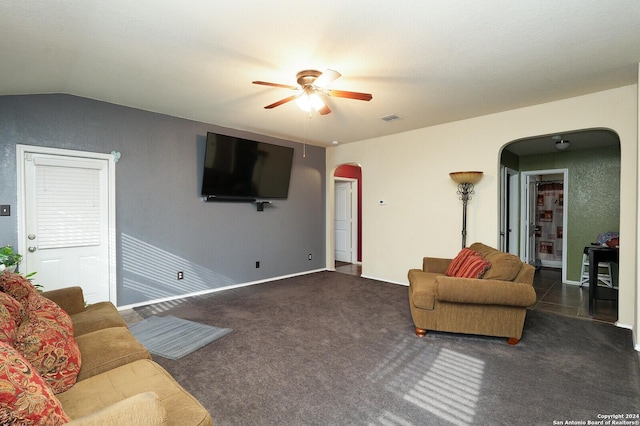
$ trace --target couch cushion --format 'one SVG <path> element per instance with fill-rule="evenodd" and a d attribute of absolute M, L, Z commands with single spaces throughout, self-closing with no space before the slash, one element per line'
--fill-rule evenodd
<path fill-rule="evenodd" d="M 66 413 L 73 419 L 79 418 L 89 414 L 137 394 L 151 391 L 156 393 L 166 409 L 168 416 L 168 424 L 179 425 L 212 425 L 212 420 L 208 413 L 197 400 L 176 382 L 161 366 L 150 360 L 138 360 L 81 381 L 67 391 L 57 395 Z"/>
<path fill-rule="evenodd" d="M 492 279 L 508 281 L 513 281 L 518 274 L 522 266 L 521 260 L 516 256 L 512 254 L 500 252 L 490 254 L 486 257 L 492 264 L 491 268 L 483 276 L 484 279 Z"/>
<path fill-rule="evenodd" d="M 88 306 L 83 312 L 77 313 L 71 316 L 74 328 L 74 333 L 76 337 L 85 334 L 93 332 L 101 329 L 115 327 L 127 327 L 126 323 L 114 305 L 110 302 L 99 302 Z"/>
<path fill-rule="evenodd" d="M 72 386 L 76 381 L 81 365 L 81 355 L 74 336 L 70 317 L 53 302 L 37 294 L 28 298 L 27 318 L 18 329 L 15 342 L 15 347 L 31 364 L 43 378 L 55 393 L 63 392 Z"/>
<path fill-rule="evenodd" d="M 162 402 L 154 392 L 145 392 L 128 398 L 83 417 L 71 421 L 68 426 L 93 426 L 116 425 L 139 426 L 160 426 L 168 424 L 168 420 L 166 410 Z"/>
<path fill-rule="evenodd" d="M 0 342 L 0 424 L 62 425 L 70 420 L 63 410 L 61 403 L 44 381 L 19 352 L 5 342 Z"/>
<path fill-rule="evenodd" d="M 463 261 L 455 275 L 455 277 L 464 278 L 481 278 L 486 271 L 491 267 L 491 263 L 478 254 L 472 254 Z"/>
<path fill-rule="evenodd" d="M 483 279 L 492 279 L 508 281 L 513 281 L 518 274 L 522 266 L 521 260 L 513 254 L 502 252 L 498 250 L 480 243 L 475 243 L 469 246 L 478 252 L 487 260 L 492 264 L 489 270 L 483 275 Z"/>
<path fill-rule="evenodd" d="M 478 253 L 476 251 L 469 248 L 463 248 L 451 262 L 448 267 L 445 274 L 448 276 L 455 276 L 461 266 L 468 257 Z"/>
<path fill-rule="evenodd" d="M 141 359 L 150 359 L 151 357 L 147 350 L 131 333 L 127 327 L 112 327 L 77 336 L 76 339 L 82 355 L 82 366 L 79 373 L 77 381 L 81 381 L 96 375 L 120 366 Z"/>
<path fill-rule="evenodd" d="M 469 248 L 477 252 L 482 256 L 486 258 L 488 253 L 493 252 L 498 250 L 479 242 L 475 242 L 469 246 Z"/>

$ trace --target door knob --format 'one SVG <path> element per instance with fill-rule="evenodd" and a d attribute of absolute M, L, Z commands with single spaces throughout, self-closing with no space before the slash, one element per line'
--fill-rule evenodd
<path fill-rule="evenodd" d="M 29 248 L 28 246 L 28 251 L 32 253 L 36 251 L 38 249 L 34 246 L 30 246 Z"/>

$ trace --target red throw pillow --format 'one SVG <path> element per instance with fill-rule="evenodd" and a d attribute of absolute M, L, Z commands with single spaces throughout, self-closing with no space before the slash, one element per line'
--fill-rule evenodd
<path fill-rule="evenodd" d="M 485 260 L 482 256 L 478 255 L 472 255 L 467 257 L 460 267 L 455 276 L 455 277 L 472 278 L 481 278 L 484 273 L 491 267 L 491 262 Z"/>
<path fill-rule="evenodd" d="M 451 262 L 448 267 L 445 273 L 448 276 L 457 276 L 456 274 L 465 260 L 470 256 L 479 254 L 477 252 L 469 248 L 463 248 L 458 254 Z"/>
<path fill-rule="evenodd" d="M 56 394 L 71 388 L 75 383 L 81 367 L 81 354 L 73 332 L 72 322 L 68 314 L 52 301 L 38 294 L 29 298 L 29 304 L 28 317 L 19 328 L 15 340 L 15 347 L 33 366 Z"/>
<path fill-rule="evenodd" d="M 62 425 L 72 420 L 64 413 L 60 402 L 43 380 L 18 351 L 4 342 L 0 342 L 0 424 Z"/>
<path fill-rule="evenodd" d="M 13 345 L 15 341 L 17 327 L 15 322 L 10 313 L 4 305 L 0 304 L 0 341 L 8 343 L 9 345 Z"/>
<path fill-rule="evenodd" d="M 30 281 L 18 273 L 14 273 L 4 270 L 0 276 L 0 290 L 8 294 L 21 303 L 31 294 L 38 293 L 37 290 Z"/>
<path fill-rule="evenodd" d="M 8 311 L 11 315 L 17 327 L 19 327 L 27 316 L 25 309 L 24 310 L 23 305 L 11 296 L 5 293 L 0 292 L 0 305 L 4 305 L 4 306 Z"/>

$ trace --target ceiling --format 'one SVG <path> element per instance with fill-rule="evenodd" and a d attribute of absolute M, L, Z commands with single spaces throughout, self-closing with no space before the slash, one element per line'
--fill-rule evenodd
<path fill-rule="evenodd" d="M 567 152 L 588 149 L 595 149 L 609 147 L 616 147 L 620 150 L 620 141 L 618 136 L 614 131 L 603 129 L 590 129 L 581 131 L 561 133 L 552 135 L 543 135 L 521 139 L 508 144 L 505 149 L 518 156 L 523 156 L 554 153 Z M 556 142 L 562 140 L 569 143 L 564 150 L 559 150 L 556 146 Z"/>
<path fill-rule="evenodd" d="M 633 0 L 484 0 L 403 0 L 396 2 L 373 0 L 325 0 L 321 3 L 302 0 L 274 0 L 255 2 L 211 0 L 160 1 L 156 0 L 57 0 L 45 1 L 1 1 L 0 6 L 0 95 L 66 93 L 300 142 L 326 146 L 335 141 L 347 143 L 637 83 L 640 58 L 640 2 Z M 295 74 L 302 69 L 335 69 L 343 75 L 329 86 L 333 89 L 373 93 L 371 102 L 331 97 L 327 102 L 333 113 L 323 116 L 301 112 L 293 101 L 268 111 L 265 106 L 292 94 L 289 90 L 251 84 L 256 79 L 295 86 Z M 394 113 L 399 119 L 385 122 L 379 118 Z"/>

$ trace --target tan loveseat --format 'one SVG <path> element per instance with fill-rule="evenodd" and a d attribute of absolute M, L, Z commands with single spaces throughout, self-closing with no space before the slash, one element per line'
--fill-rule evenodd
<path fill-rule="evenodd" d="M 536 302 L 536 293 L 532 286 L 535 270 L 533 266 L 521 262 L 517 256 L 499 251 L 481 243 L 474 243 L 469 248 L 477 252 L 492 264 L 481 278 L 461 278 L 444 275 L 452 259 L 424 257 L 422 269 L 411 269 L 408 274 L 409 282 L 409 305 L 417 336 L 424 336 L 428 330 L 504 337 L 508 338 L 509 345 L 518 343 L 522 336 L 527 308 Z"/>
<path fill-rule="evenodd" d="M 151 359 L 149 352 L 132 335 L 122 317 L 114 306 L 109 301 L 86 306 L 80 286 L 42 293 L 43 297 L 54 302 L 70 316 L 73 327 L 73 334 L 81 355 L 80 367 L 75 384 L 66 390 L 55 394 L 65 417 L 71 420 L 70 425 L 204 425 L 212 425 L 212 419 L 206 409 L 190 394 L 171 377 L 169 373 Z M 24 415 L 23 406 L 12 414 L 11 406 L 6 405 L 0 406 L 0 424 L 3 417 L 15 420 Z M 11 355 L 5 332 L 4 350 L 5 362 L 14 362 L 16 355 Z M 5 292 L 5 304 L 0 307 L 5 314 L 7 300 Z M 55 424 L 65 423 L 57 416 Z M 22 398 L 36 398 L 25 393 Z M 23 302 L 25 311 L 29 309 L 27 302 Z M 45 420 L 46 424 L 51 424 L 52 420 Z M 47 393 L 54 393 L 48 388 Z"/>

